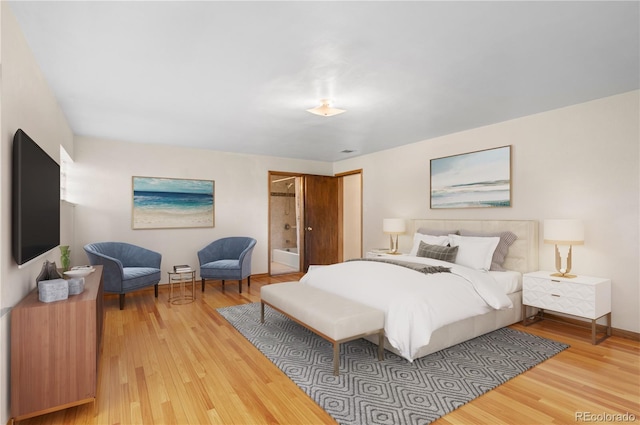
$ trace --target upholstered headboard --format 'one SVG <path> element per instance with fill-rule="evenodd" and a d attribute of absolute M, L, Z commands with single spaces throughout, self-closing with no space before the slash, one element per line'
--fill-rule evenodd
<path fill-rule="evenodd" d="M 533 220 L 466 220 L 444 219 L 416 219 L 409 220 L 407 232 L 413 235 L 420 227 L 435 230 L 467 230 L 477 232 L 481 232 L 492 233 L 506 231 L 511 231 L 517 236 L 517 240 L 510 246 L 504 265 L 505 269 L 518 271 L 524 273 L 538 270 L 538 249 L 539 245 L 538 232 L 538 222 Z"/>

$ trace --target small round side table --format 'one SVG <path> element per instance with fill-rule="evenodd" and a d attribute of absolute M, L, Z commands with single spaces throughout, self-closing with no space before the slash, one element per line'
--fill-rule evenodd
<path fill-rule="evenodd" d="M 195 270 L 184 272 L 168 272 L 169 278 L 170 289 L 169 302 L 176 305 L 187 304 L 196 300 L 195 281 Z M 175 290 L 174 286 L 178 286 L 177 290 Z M 190 289 L 187 287 L 190 285 Z"/>

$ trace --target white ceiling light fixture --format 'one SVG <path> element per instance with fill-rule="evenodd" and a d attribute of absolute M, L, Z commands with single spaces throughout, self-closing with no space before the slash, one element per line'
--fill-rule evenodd
<path fill-rule="evenodd" d="M 327 117 L 337 115 L 347 111 L 344 110 L 330 107 L 330 99 L 321 99 L 321 105 L 311 109 L 306 110 L 313 114 Z"/>

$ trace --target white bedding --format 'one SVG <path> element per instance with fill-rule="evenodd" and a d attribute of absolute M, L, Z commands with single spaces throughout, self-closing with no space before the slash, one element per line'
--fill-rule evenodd
<path fill-rule="evenodd" d="M 385 312 L 385 334 L 391 345 L 397 349 L 402 356 L 412 362 L 420 348 L 429 343 L 432 332 L 445 325 L 477 315 L 483 314 L 493 309 L 506 309 L 512 307 L 512 302 L 506 294 L 503 285 L 498 284 L 490 273 L 471 269 L 463 266 L 427 258 L 408 256 L 390 256 L 393 260 L 451 267 L 451 273 L 424 274 L 411 269 L 387 263 L 371 261 L 353 261 L 318 267 L 311 267 L 306 275 L 301 279 L 301 283 L 308 284 L 379 309 Z"/>
<path fill-rule="evenodd" d="M 522 273 L 514 271 L 489 271 L 488 273 L 495 279 L 497 283 L 502 289 L 505 294 L 511 294 L 522 290 Z"/>

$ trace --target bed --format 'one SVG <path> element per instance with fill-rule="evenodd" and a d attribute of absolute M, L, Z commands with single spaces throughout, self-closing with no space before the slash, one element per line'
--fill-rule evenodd
<path fill-rule="evenodd" d="M 388 256 L 310 268 L 309 272 L 301 279 L 301 283 L 308 284 L 385 311 L 385 348 L 410 361 L 519 321 L 522 315 L 522 274 L 538 269 L 538 222 L 528 220 L 439 220 L 420 219 L 408 221 L 408 233 L 412 238 L 412 247 L 401 247 L 414 255 Z M 504 271 L 484 270 L 469 255 L 468 243 L 489 244 L 491 252 L 500 241 L 495 242 L 498 235 L 504 235 L 515 236 L 505 255 L 500 261 Z M 416 257 L 416 248 L 448 251 L 450 245 L 459 245 L 457 262 L 452 263 L 432 258 L 424 258 L 424 250 Z M 415 268 L 422 270 L 423 266 L 432 272 L 416 274 Z M 462 235 L 454 237 L 447 236 L 456 230 Z M 491 269 L 501 267 L 492 262 Z M 438 267 L 448 268 L 444 274 Z M 393 290 L 387 289 L 392 280 Z M 414 236 L 418 231 L 422 232 L 422 236 Z M 439 244 L 445 248 L 433 247 Z M 429 282 L 428 286 L 419 282 Z"/>

